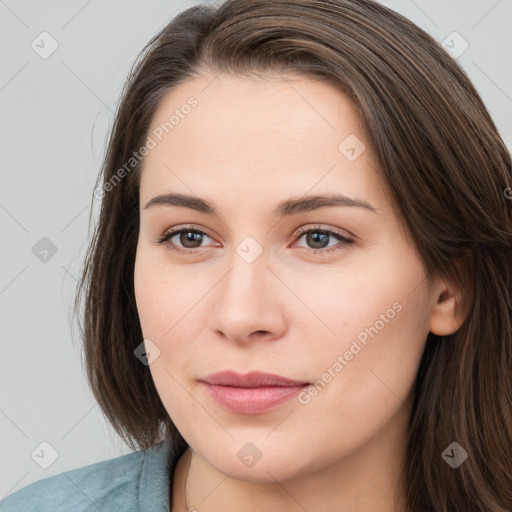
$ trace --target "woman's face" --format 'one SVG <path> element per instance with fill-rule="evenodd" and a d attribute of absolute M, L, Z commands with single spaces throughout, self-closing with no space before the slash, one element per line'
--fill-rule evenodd
<path fill-rule="evenodd" d="M 180 85 L 167 95 L 154 116 L 140 184 L 140 227 L 134 275 L 137 307 L 150 359 L 149 369 L 168 414 L 196 455 L 215 470 L 243 480 L 274 481 L 307 475 L 346 460 L 381 470 L 386 455 L 398 459 L 397 447 L 404 445 L 412 389 L 437 298 L 428 288 L 425 272 L 413 246 L 405 238 L 377 173 L 376 163 L 351 103 L 340 92 L 325 83 L 298 76 L 260 80 L 221 75 L 205 75 Z M 278 387 L 243 390 L 205 384 L 202 380 L 225 369 L 244 375 L 254 371 L 267 372 L 307 384 L 300 388 Z M 151 199 L 169 194 L 188 196 L 193 205 L 206 200 L 216 213 L 160 200 L 147 207 Z M 186 229 L 161 244 L 155 243 L 171 229 Z M 289 393 L 288 399 L 272 401 Z"/>

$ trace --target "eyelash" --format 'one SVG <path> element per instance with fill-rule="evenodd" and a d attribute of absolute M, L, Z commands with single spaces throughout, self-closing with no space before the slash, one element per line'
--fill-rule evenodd
<path fill-rule="evenodd" d="M 319 249 L 313 249 L 301 248 L 308 250 L 314 254 L 324 255 L 331 252 L 344 249 L 348 245 L 352 244 L 354 240 L 334 231 L 323 229 L 319 226 L 316 226 L 312 228 L 300 228 L 294 240 L 297 241 L 305 234 L 312 232 L 316 232 L 329 235 L 339 239 L 344 244 L 341 247 L 335 246 L 329 248 Z M 189 255 L 199 252 L 202 249 L 180 249 L 175 244 L 169 245 L 164 245 L 169 240 L 178 234 L 192 232 L 196 234 L 203 234 L 210 238 L 206 233 L 191 226 L 185 226 L 168 231 L 158 238 L 156 242 L 158 245 L 162 245 L 169 250 L 177 253 Z"/>

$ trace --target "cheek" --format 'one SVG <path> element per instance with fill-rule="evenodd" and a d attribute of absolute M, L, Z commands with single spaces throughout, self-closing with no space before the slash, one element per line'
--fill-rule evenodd
<path fill-rule="evenodd" d="M 194 312 L 193 306 L 198 300 L 198 291 L 187 285 L 187 277 L 179 272 L 169 272 L 169 266 L 160 264 L 154 254 L 139 247 L 137 253 L 134 272 L 134 286 L 137 309 L 144 339 L 149 339 L 159 348 L 159 356 L 148 366 L 155 385 L 168 413 L 178 425 L 182 426 L 191 415 L 196 418 L 200 418 L 200 411 L 194 411 L 197 404 L 183 388 L 188 385 L 183 375 L 184 370 L 190 367 L 190 350 L 187 350 L 187 341 L 197 336 L 192 327 L 196 322 L 188 323 Z"/>
<path fill-rule="evenodd" d="M 362 343 L 373 339 L 394 338 L 397 343 L 402 339 L 408 339 L 411 332 L 417 330 L 424 331 L 427 324 L 428 312 L 423 269 L 420 262 L 405 251 L 398 257 L 385 258 L 381 256 L 350 261 L 347 265 L 334 268 L 319 268 L 314 275 L 299 275 L 289 270 L 281 270 L 280 276 L 283 281 L 291 284 L 290 288 L 300 300 L 290 300 L 287 310 L 290 320 L 290 329 L 296 331 L 292 338 L 304 341 L 303 348 L 311 347 L 317 355 L 320 347 L 330 348 L 336 353 L 340 350 L 349 349 L 352 340 L 357 339 Z"/>
<path fill-rule="evenodd" d="M 134 286 L 137 309 L 144 337 L 149 338 L 161 343 L 171 339 L 176 332 L 186 323 L 192 308 L 199 298 L 198 293 L 199 284 L 194 282 L 196 275 L 185 269 L 173 270 L 165 259 L 164 249 L 157 250 L 139 247 L 137 253 L 134 272 Z"/>
<path fill-rule="evenodd" d="M 139 245 L 136 257 L 134 272 L 134 288 L 136 304 L 140 322 L 144 338 L 155 339 L 162 328 L 160 317 L 163 306 L 160 299 L 162 291 L 161 288 L 161 282 L 158 278 L 160 273 L 151 263 L 149 256 L 145 251 L 141 250 Z"/>
<path fill-rule="evenodd" d="M 428 332 L 429 308 L 429 295 L 421 262 L 411 253 L 404 250 L 400 257 L 380 258 L 376 262 L 365 261 L 363 265 L 337 269 L 330 275 L 317 274 L 315 279 L 295 278 L 293 290 L 300 297 L 307 297 L 308 312 L 301 303 L 293 312 L 295 338 L 303 340 L 301 351 L 304 358 L 310 361 L 310 377 L 321 380 L 317 394 L 334 398 L 334 393 L 348 393 L 355 403 L 377 403 L 381 393 L 393 394 L 386 387 L 386 382 L 398 396 L 405 397 L 415 377 Z"/>

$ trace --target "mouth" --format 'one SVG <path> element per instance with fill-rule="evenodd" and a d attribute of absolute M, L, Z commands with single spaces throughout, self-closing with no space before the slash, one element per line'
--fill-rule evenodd
<path fill-rule="evenodd" d="M 263 372 L 255 371 L 242 375 L 232 371 L 224 371 L 212 374 L 200 380 L 206 389 L 209 395 L 215 402 L 231 412 L 248 415 L 259 414 L 272 410 L 290 400 L 311 383 L 302 380 L 290 379 L 282 376 Z"/>

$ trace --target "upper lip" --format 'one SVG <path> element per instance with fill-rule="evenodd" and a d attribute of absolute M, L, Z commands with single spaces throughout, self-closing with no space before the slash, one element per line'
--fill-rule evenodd
<path fill-rule="evenodd" d="M 227 370 L 211 374 L 201 379 L 204 382 L 211 384 L 238 387 L 261 387 L 280 386 L 284 387 L 299 386 L 310 383 L 305 381 L 289 379 L 279 375 L 257 371 L 253 371 L 244 375 L 231 371 Z"/>

